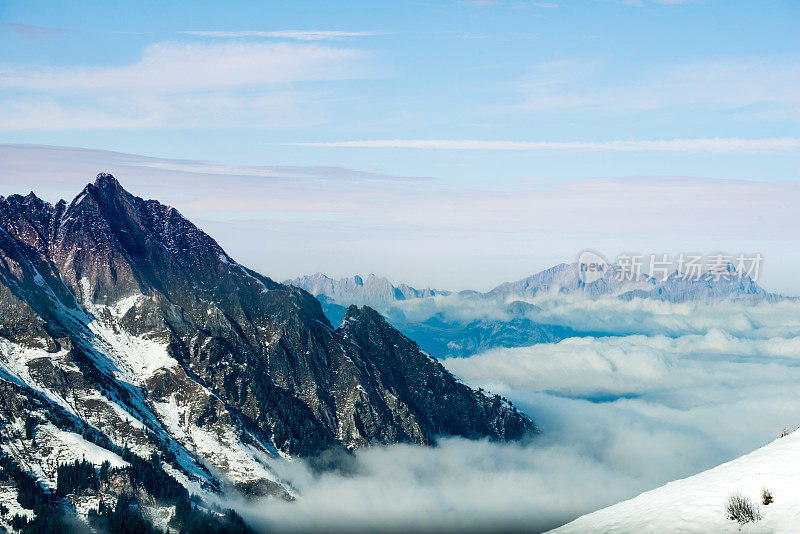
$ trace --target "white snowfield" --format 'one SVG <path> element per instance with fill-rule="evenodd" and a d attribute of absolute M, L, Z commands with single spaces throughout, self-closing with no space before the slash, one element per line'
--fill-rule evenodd
<path fill-rule="evenodd" d="M 736 533 L 800 533 L 800 431 L 796 431 L 749 454 L 691 477 L 672 482 L 634 498 L 583 516 L 550 532 L 559 534 L 578 533 Z M 758 506 L 763 518 L 759 521 L 742 526 L 726 517 L 725 502 L 732 492 L 740 492 Z M 761 494 L 765 487 L 772 493 L 775 502 L 763 506 Z"/>

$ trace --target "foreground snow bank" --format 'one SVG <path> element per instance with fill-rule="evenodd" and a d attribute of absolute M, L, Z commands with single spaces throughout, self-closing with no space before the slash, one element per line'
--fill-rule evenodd
<path fill-rule="evenodd" d="M 796 431 L 742 457 L 691 477 L 673 482 L 623 502 L 584 516 L 551 532 L 560 534 L 596 532 L 611 533 L 663 533 L 670 532 L 693 533 L 722 532 L 779 533 L 797 532 L 800 521 L 800 431 Z M 726 499 L 732 492 L 739 492 L 758 505 L 763 517 L 759 522 L 746 524 L 742 528 L 734 521 L 728 519 L 725 510 Z M 774 502 L 766 506 L 761 503 L 761 494 L 765 487 L 773 494 Z"/>

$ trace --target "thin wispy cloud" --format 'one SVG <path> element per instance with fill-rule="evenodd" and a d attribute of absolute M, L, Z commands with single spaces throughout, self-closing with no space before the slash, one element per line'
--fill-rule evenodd
<path fill-rule="evenodd" d="M 616 112 L 643 112 L 675 108 L 710 110 L 728 110 L 742 115 L 772 111 L 777 118 L 800 117 L 800 67 L 795 57 L 728 57 L 724 58 L 705 58 L 656 66 L 643 70 L 637 69 L 627 73 L 616 73 L 610 78 L 609 65 L 592 61 L 568 60 L 542 62 L 531 67 L 526 75 L 511 86 L 523 98 L 519 103 L 494 110 L 512 112 L 592 112 L 605 114 Z"/>
<path fill-rule="evenodd" d="M 0 129 L 27 130 L 101 129 L 114 128 L 264 127 L 311 126 L 325 119 L 326 92 L 294 84 L 308 82 L 329 82 L 370 76 L 373 69 L 370 53 L 361 50 L 302 43 L 186 43 L 164 42 L 146 46 L 140 59 L 127 65 L 104 67 L 46 68 L 5 64 L 0 66 L 0 88 L 12 90 L 9 96 L 0 101 Z"/>
<path fill-rule="evenodd" d="M 79 90 L 106 91 L 148 91 L 167 92 L 220 89 L 299 82 L 356 78 L 367 74 L 364 68 L 355 63 L 368 57 L 368 52 L 354 49 L 336 48 L 314 44 L 270 43 L 230 43 L 210 44 L 164 42 L 147 46 L 139 60 L 127 65 L 116 67 L 39 68 L 7 65 L 3 67 L 0 87 L 6 88 L 56 91 Z"/>
<path fill-rule="evenodd" d="M 303 182 L 361 183 L 386 181 L 409 182 L 426 182 L 432 179 L 424 177 L 398 176 L 330 166 L 294 166 L 225 164 L 208 161 L 161 158 L 119 153 L 110 151 L 40 145 L 20 145 L 0 144 L 0 158 L 3 162 L 0 169 L 5 172 L 14 172 L 34 159 L 39 162 L 43 175 L 51 175 L 60 164 L 64 170 L 61 177 L 49 179 L 41 175 L 39 182 L 48 188 L 66 178 L 66 182 L 72 181 L 73 185 L 62 191 L 62 195 L 73 192 L 74 186 L 80 184 L 98 166 L 113 169 L 122 176 L 139 177 L 144 176 L 153 177 L 153 182 L 145 181 L 151 186 L 162 181 L 165 185 L 164 193 L 173 186 L 178 190 L 186 189 L 190 183 L 195 183 L 198 188 L 222 180 L 259 178 L 272 185 L 282 182 L 296 184 Z M 11 181 L 0 178 L 0 185 L 11 185 Z"/>
<path fill-rule="evenodd" d="M 73 30 L 58 28 L 51 28 L 35 26 L 26 24 L 12 23 L 0 23 L 0 29 L 10 32 L 15 35 L 28 42 L 40 42 L 47 38 L 75 33 Z"/>
<path fill-rule="evenodd" d="M 396 139 L 289 143 L 293 146 L 357 148 L 400 148 L 454 150 L 544 151 L 599 151 L 622 152 L 652 151 L 669 152 L 764 152 L 800 150 L 800 138 L 745 139 L 741 138 L 696 138 L 690 139 L 615 141 L 586 142 L 580 141 L 569 142 L 553 141 L 507 141 L 440 139 Z"/>
<path fill-rule="evenodd" d="M 266 38 L 287 39 L 305 41 L 338 40 L 381 35 L 385 35 L 387 32 L 373 31 L 348 31 L 326 30 L 284 30 L 266 31 L 250 30 L 236 31 L 214 30 L 203 31 L 199 30 L 192 31 L 182 31 L 181 34 L 206 37 L 225 38 L 233 38 L 256 37 Z"/>

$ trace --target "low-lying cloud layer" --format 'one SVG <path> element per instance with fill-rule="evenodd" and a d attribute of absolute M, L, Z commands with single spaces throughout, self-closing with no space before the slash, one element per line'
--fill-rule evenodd
<path fill-rule="evenodd" d="M 315 474 L 302 463 L 289 464 L 284 475 L 303 495 L 296 503 L 264 502 L 242 508 L 244 515 L 260 528 L 287 531 L 317 528 L 332 530 L 407 530 L 421 527 L 442 530 L 545 530 L 668 481 L 687 476 L 746 453 L 776 438 L 784 426 L 794 430 L 800 423 L 800 335 L 800 304 L 793 302 L 752 307 L 680 305 L 652 302 L 558 300 L 539 300 L 540 312 L 579 330 L 602 328 L 622 335 L 567 340 L 524 348 L 495 350 L 469 358 L 445 360 L 447 367 L 467 382 L 503 394 L 536 418 L 544 434 L 528 444 L 502 444 L 446 438 L 433 450 L 405 445 L 359 451 L 346 471 Z"/>
<path fill-rule="evenodd" d="M 497 531 L 499 527 L 532 531 L 542 531 L 560 524 L 563 520 L 628 496 L 632 489 L 645 489 L 635 478 L 617 473 L 592 457 L 576 454 L 567 448 L 542 442 L 536 445 L 507 445 L 447 438 L 436 448 L 424 448 L 408 445 L 368 449 L 357 454 L 356 472 L 349 475 L 329 473 L 316 477 L 304 466 L 296 466 L 290 477 L 302 494 L 301 500 L 293 503 L 271 501 L 241 508 L 242 514 L 258 528 L 274 531 L 343 531 Z M 576 492 L 575 481 L 580 481 L 581 491 Z"/>

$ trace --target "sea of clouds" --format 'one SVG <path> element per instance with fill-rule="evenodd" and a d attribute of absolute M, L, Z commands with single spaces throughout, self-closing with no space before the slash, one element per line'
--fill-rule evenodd
<path fill-rule="evenodd" d="M 338 470 L 321 472 L 302 462 L 291 462 L 278 467 L 301 495 L 295 503 L 267 501 L 241 506 L 242 514 L 258 528 L 282 531 L 317 529 L 332 531 L 363 530 L 547 530 L 583 514 L 738 457 L 777 438 L 784 427 L 794 431 L 800 422 L 800 303 L 790 301 L 760 306 L 679 304 L 645 301 L 593 300 L 543 297 L 534 301 L 536 320 L 609 335 L 566 339 L 558 343 L 489 351 L 467 358 L 444 360 L 445 366 L 466 382 L 503 395 L 535 419 L 543 434 L 528 443 L 505 444 L 444 438 L 435 449 L 406 445 L 361 449 Z M 499 310 L 464 308 L 460 298 L 438 299 L 434 313 L 498 316 Z"/>

